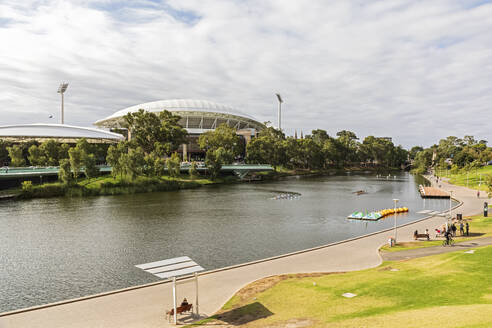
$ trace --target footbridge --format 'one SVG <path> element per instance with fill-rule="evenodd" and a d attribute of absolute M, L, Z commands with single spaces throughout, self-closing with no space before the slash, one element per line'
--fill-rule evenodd
<path fill-rule="evenodd" d="M 24 178 L 41 178 L 47 176 L 57 176 L 60 168 L 56 166 L 51 167 L 22 167 L 10 168 L 4 167 L 0 168 L 0 180 Z M 262 164 L 239 164 L 235 165 L 223 165 L 220 171 L 226 173 L 230 172 L 236 175 L 241 179 L 242 179 L 249 173 L 273 171 L 273 169 L 270 165 Z M 112 166 L 102 165 L 98 166 L 101 173 L 110 173 L 112 169 Z M 181 166 L 180 171 L 184 173 L 189 171 L 191 165 L 183 163 Z M 206 165 L 197 165 L 197 171 L 206 173 L 207 169 Z"/>

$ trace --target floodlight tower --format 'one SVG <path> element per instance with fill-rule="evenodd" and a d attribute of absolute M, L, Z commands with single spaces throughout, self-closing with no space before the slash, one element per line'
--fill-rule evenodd
<path fill-rule="evenodd" d="M 64 94 L 68 86 L 68 83 L 62 82 L 64 83 L 61 83 L 57 92 L 61 94 L 61 124 L 64 124 Z"/>
<path fill-rule="evenodd" d="M 276 93 L 276 97 L 277 97 L 279 103 L 278 104 L 278 128 L 281 132 L 281 105 L 283 102 L 281 95 L 278 93 Z"/>

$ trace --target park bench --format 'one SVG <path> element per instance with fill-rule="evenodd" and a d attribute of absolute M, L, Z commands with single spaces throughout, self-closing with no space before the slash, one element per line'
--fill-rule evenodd
<path fill-rule="evenodd" d="M 188 305 L 183 305 L 176 308 L 176 312 L 177 314 L 181 314 L 185 312 L 192 312 L 193 306 L 192 304 L 186 304 Z M 169 319 L 170 322 L 171 320 L 171 319 L 174 315 L 174 308 L 169 311 L 166 312 L 166 317 L 170 318 Z"/>
<path fill-rule="evenodd" d="M 414 240 L 415 240 L 422 238 L 426 238 L 424 239 L 430 240 L 430 238 L 429 234 L 414 234 Z"/>

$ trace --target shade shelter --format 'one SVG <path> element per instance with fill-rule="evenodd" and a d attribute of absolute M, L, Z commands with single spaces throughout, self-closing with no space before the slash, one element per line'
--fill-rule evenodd
<path fill-rule="evenodd" d="M 192 275 L 194 276 L 196 292 L 195 307 L 197 315 L 199 314 L 198 293 L 198 277 L 197 272 L 205 270 L 190 258 L 186 256 L 180 257 L 142 264 L 135 266 L 162 279 L 172 279 L 173 285 L 173 297 L 174 319 L 174 323 L 177 324 L 177 298 L 176 287 L 177 283 L 176 278 L 181 276 Z M 185 283 L 185 281 L 179 283 Z"/>

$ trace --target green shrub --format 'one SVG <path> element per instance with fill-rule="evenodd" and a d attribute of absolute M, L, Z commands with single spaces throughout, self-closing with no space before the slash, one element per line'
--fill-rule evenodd
<path fill-rule="evenodd" d="M 31 193 L 33 189 L 32 181 L 24 181 L 23 180 L 21 189 L 23 193 Z"/>

